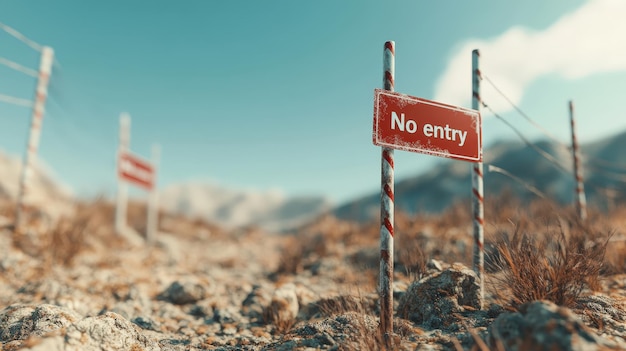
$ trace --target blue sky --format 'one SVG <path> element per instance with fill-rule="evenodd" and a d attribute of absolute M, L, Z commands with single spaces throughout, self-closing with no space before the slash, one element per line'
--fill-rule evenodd
<path fill-rule="evenodd" d="M 597 60 L 596 68 L 608 63 L 596 56 L 579 58 L 587 51 L 577 48 L 580 32 L 562 35 L 576 24 L 559 26 L 565 15 L 593 11 L 592 2 L 623 10 L 619 0 L 590 0 L 502 2 L 497 0 L 477 1 L 205 1 L 86 1 L 1 0 L 0 20 L 36 42 L 53 47 L 59 64 L 53 72 L 40 146 L 40 158 L 80 196 L 115 191 L 115 156 L 120 112 L 127 111 L 132 117 L 131 150 L 148 157 L 152 143 L 160 143 L 162 151 L 159 187 L 192 180 L 204 180 L 234 188 L 279 189 L 289 195 L 326 195 L 338 203 L 378 189 L 380 180 L 380 150 L 371 143 L 374 89 L 382 85 L 382 46 L 387 39 L 396 41 L 396 91 L 441 102 L 468 105 L 471 94 L 470 71 L 463 76 L 453 74 L 460 57 L 471 60 L 469 45 L 486 46 L 484 72 L 507 88 L 521 108 L 565 142 L 569 133 L 566 105 L 569 98 L 576 100 L 581 141 L 590 141 L 626 129 L 621 102 L 626 86 L 626 69 L 617 62 L 604 69 L 567 68 L 560 53 L 549 49 L 563 39 L 573 62 Z M 25 148 L 30 109 L 0 103 L 0 148 L 20 156 Z M 35 82 L 33 78 L 0 66 L 0 94 L 32 99 Z M 36 69 L 39 54 L 0 30 L 0 56 Z M 426 171 L 441 158 L 397 151 L 395 178 L 399 180 Z M 495 140 L 516 138 L 511 130 L 484 112 L 483 137 L 487 145 Z M 592 32 L 580 45 L 610 41 L 611 32 L 625 33 L 608 25 Z M 507 118 L 521 120 L 506 105 L 492 102 Z M 520 124 L 520 128 L 533 140 L 542 136 L 534 129 Z M 528 61 L 529 73 L 525 74 L 526 47 L 532 47 L 534 53 Z"/>

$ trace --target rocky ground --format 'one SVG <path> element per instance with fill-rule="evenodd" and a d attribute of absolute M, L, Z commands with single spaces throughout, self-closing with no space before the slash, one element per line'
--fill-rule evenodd
<path fill-rule="evenodd" d="M 77 219 L 47 228 L 33 226 L 30 231 L 17 236 L 8 226 L 0 234 L 0 350 L 376 350 L 383 349 L 378 333 L 377 279 L 378 252 L 376 226 L 365 227 L 325 217 L 296 234 L 269 234 L 250 229 L 226 233 L 214 226 L 175 218 L 163 218 L 157 242 L 150 245 L 131 233 L 121 237 L 114 234 L 110 225 L 110 209 L 90 212 Z M 462 263 L 445 262 L 428 257 L 457 257 L 465 263 L 472 248 L 465 229 L 459 231 L 453 223 L 444 229 L 436 219 L 419 231 L 425 242 L 438 242 L 435 236 L 444 237 L 448 245 L 437 250 L 424 245 L 427 264 L 418 272 L 402 261 L 402 247 L 410 245 L 401 239 L 421 221 L 399 218 L 396 246 L 399 253 L 394 285 L 395 308 L 393 350 L 626 350 L 626 274 L 605 275 L 595 291 L 588 290 L 568 309 L 547 301 L 532 301 L 514 309 L 497 299 L 489 285 L 484 305 L 480 305 L 476 275 Z"/>

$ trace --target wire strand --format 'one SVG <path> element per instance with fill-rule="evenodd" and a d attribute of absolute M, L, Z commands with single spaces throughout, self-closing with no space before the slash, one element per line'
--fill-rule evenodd
<path fill-rule="evenodd" d="M 15 62 L 14 62 L 2 57 L 0 57 L 0 64 L 25 74 L 36 78 L 38 77 L 38 73 L 37 71 L 21 65 Z"/>
<path fill-rule="evenodd" d="M 553 156 L 546 151 L 540 148 L 526 139 L 522 133 L 509 122 L 497 113 L 489 106 L 481 100 L 480 101 L 484 108 L 488 109 L 493 115 L 504 123 L 512 129 L 525 144 L 535 150 L 539 154 L 554 165 L 556 167 L 565 173 L 570 173 L 570 171 L 564 166 Z"/>
<path fill-rule="evenodd" d="M 626 171 L 626 165 L 624 165 L 605 160 L 593 157 L 595 158 L 586 160 L 587 163 L 592 164 L 594 164 L 590 167 L 593 167 L 597 169 L 608 169 L 606 168 L 618 169 L 622 171 Z"/>
<path fill-rule="evenodd" d="M 34 103 L 30 100 L 18 98 L 2 94 L 0 94 L 0 101 L 6 103 L 21 106 L 28 107 L 32 107 Z"/>
<path fill-rule="evenodd" d="M 613 172 L 605 170 L 595 167 L 592 166 L 590 167 L 593 171 L 593 173 L 600 175 L 608 179 L 621 182 L 626 184 L 626 175 L 622 173 L 617 172 Z"/>
<path fill-rule="evenodd" d="M 481 74 L 481 78 L 485 80 L 515 109 L 519 114 L 536 128 L 543 132 L 546 136 L 559 145 L 569 150 L 570 146 L 566 145 L 559 139 L 546 129 L 533 120 L 500 89 L 495 85 L 491 79 L 483 74 Z"/>
<path fill-rule="evenodd" d="M 14 37 L 33 49 L 40 52 L 42 51 L 43 46 L 39 44 L 28 38 L 16 30 L 3 23 L 0 22 L 0 29 L 1 29 L 10 35 Z"/>
<path fill-rule="evenodd" d="M 536 195 L 543 199 L 547 199 L 547 196 L 545 194 L 535 187 L 529 184 L 520 178 L 501 168 L 490 164 L 488 164 L 488 171 L 491 172 L 499 173 L 507 176 L 518 182 L 530 191 Z"/>

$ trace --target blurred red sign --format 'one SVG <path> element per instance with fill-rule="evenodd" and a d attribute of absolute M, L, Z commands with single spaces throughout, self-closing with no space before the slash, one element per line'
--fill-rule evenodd
<path fill-rule="evenodd" d="M 478 111 L 453 106 L 376 88 L 375 93 L 373 134 L 373 144 L 394 149 L 423 153 L 473 162 L 482 162 L 482 132 L 481 117 Z"/>
<path fill-rule="evenodd" d="M 148 161 L 144 160 L 139 157 L 128 152 L 120 154 L 118 169 L 119 177 L 147 190 L 151 190 L 153 188 L 154 178 L 154 168 Z"/>

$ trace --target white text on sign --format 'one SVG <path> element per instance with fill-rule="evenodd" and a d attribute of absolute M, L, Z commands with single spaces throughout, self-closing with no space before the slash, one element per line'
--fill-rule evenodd
<path fill-rule="evenodd" d="M 422 133 L 427 137 L 442 139 L 452 141 L 458 141 L 460 146 L 464 146 L 467 135 L 467 131 L 463 131 L 452 128 L 451 129 L 447 123 L 445 127 L 426 123 L 422 128 Z M 401 113 L 399 118 L 397 113 L 392 111 L 391 114 L 391 129 L 394 130 L 398 129 L 403 132 L 405 131 L 411 134 L 413 134 L 417 132 L 419 128 L 418 123 L 411 119 L 405 120 L 405 114 Z"/>

